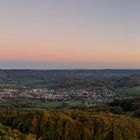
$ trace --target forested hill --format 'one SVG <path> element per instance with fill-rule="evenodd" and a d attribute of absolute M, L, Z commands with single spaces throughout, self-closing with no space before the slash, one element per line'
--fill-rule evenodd
<path fill-rule="evenodd" d="M 101 113 L 103 112 L 98 113 L 93 110 L 79 111 L 81 110 L 60 110 L 56 111 L 36 110 L 20 110 L 12 109 L 4 108 L 6 109 L 1 108 L 0 111 L 1 115 L 0 116 L 0 122 L 3 124 L 0 124 L 0 139 L 3 140 L 139 140 L 140 138 L 140 122 L 136 119 L 128 117 L 121 115 L 116 115 L 109 113 Z M 7 125 L 8 127 L 5 126 Z"/>

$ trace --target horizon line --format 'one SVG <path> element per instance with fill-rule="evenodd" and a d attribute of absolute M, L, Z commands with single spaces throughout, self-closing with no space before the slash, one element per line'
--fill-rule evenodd
<path fill-rule="evenodd" d="M 73 70 L 77 71 L 80 70 L 84 70 L 82 71 L 87 70 L 92 70 L 90 71 L 95 70 L 140 70 L 140 68 L 45 68 L 47 69 L 43 68 L 42 69 L 40 68 L 24 68 L 26 69 L 22 68 L 0 68 L 0 72 L 2 70 L 28 70 L 43 71 L 51 71 L 58 70 L 56 71 L 67 70 L 65 71 Z"/>

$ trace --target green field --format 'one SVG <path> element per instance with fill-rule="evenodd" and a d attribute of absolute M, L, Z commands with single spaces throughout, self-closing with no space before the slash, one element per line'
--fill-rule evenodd
<path fill-rule="evenodd" d="M 117 91 L 119 96 L 139 96 L 140 94 L 140 86 L 136 86 L 138 87 L 128 88 L 123 87 L 125 88 L 118 88 Z"/>
<path fill-rule="evenodd" d="M 18 99 L 16 100 L 10 100 L 5 102 L 5 101 L 0 103 L 0 106 L 14 107 L 23 108 L 38 108 L 53 109 L 58 109 L 73 108 L 82 107 L 84 106 L 82 102 L 80 101 L 48 101 L 44 100 L 30 99 Z"/>

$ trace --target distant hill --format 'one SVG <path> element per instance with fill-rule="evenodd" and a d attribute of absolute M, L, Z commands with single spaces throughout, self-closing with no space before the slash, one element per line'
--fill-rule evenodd
<path fill-rule="evenodd" d="M 81 78 L 88 77 L 101 77 L 118 76 L 125 76 L 137 74 L 140 74 L 140 70 L 0 70 L 0 81 L 7 80 L 18 79 L 16 80 L 23 78 L 23 79 L 28 78 L 34 78 L 38 79 L 41 78 L 45 79 L 50 78 L 73 78 L 77 77 Z"/>
<path fill-rule="evenodd" d="M 40 87 L 58 88 L 65 87 L 75 87 L 100 86 L 104 86 L 122 87 L 124 86 L 129 87 L 133 86 L 138 85 L 140 84 L 140 70 L 109 70 L 105 69 L 107 70 L 0 70 L 0 85 L 4 86 L 5 85 L 19 86 L 23 87 L 24 86 L 33 87 L 31 86 Z"/>

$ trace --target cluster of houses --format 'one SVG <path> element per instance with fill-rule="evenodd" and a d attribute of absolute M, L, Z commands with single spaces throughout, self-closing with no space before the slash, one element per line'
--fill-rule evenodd
<path fill-rule="evenodd" d="M 113 95 L 114 97 L 114 92 L 104 87 L 99 87 L 92 89 L 88 88 L 78 89 L 74 88 L 60 89 L 56 89 L 38 88 L 28 89 L 20 90 L 8 89 L 4 89 L 0 91 L 0 100 L 6 100 L 10 98 L 15 99 L 19 98 L 21 99 L 25 98 L 26 99 L 42 99 L 54 101 L 66 101 L 77 100 L 81 101 L 86 104 L 96 104 L 100 103 L 111 102 L 112 100 Z"/>

